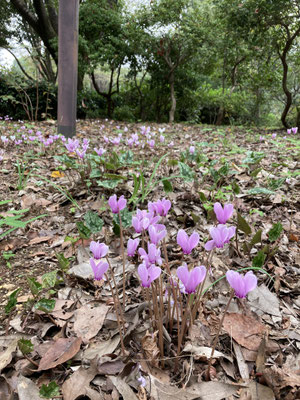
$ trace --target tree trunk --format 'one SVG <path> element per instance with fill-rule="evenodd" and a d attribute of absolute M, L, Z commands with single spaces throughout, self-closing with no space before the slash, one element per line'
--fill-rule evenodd
<path fill-rule="evenodd" d="M 173 123 L 176 109 L 176 100 L 174 82 L 175 78 L 174 75 L 174 71 L 171 71 L 169 79 L 170 88 L 171 106 L 169 113 L 169 123 Z"/>
<path fill-rule="evenodd" d="M 288 130 L 289 126 L 286 120 L 289 111 L 292 104 L 292 95 L 287 86 L 288 65 L 286 60 L 287 52 L 285 49 L 280 57 L 282 64 L 283 68 L 282 87 L 284 92 L 286 96 L 286 101 L 284 109 L 281 116 L 281 121 L 284 127 Z"/>

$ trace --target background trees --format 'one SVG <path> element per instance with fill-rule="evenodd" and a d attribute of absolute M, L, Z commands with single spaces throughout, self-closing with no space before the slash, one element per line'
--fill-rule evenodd
<path fill-rule="evenodd" d="M 107 115 L 116 119 L 169 121 L 180 120 L 221 124 L 226 123 L 238 123 L 282 125 L 286 127 L 300 125 L 299 78 L 299 66 L 300 5 L 299 0 L 158 0 L 136 3 L 118 0 L 80 0 L 79 80 L 79 114 L 95 117 Z M 26 80 L 29 86 L 46 83 L 49 87 L 56 84 L 57 72 L 57 18 L 58 0 L 0 0 L 0 47 L 6 48 L 17 57 L 12 69 Z M 22 46 L 26 51 L 27 56 L 18 57 L 19 52 L 14 51 Z M 10 72 L 2 73 L 3 78 Z"/>

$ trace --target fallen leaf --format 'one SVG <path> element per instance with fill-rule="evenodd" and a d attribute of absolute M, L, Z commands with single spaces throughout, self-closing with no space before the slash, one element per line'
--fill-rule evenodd
<path fill-rule="evenodd" d="M 135 394 L 128 384 L 120 378 L 118 377 L 110 376 L 110 380 L 111 380 L 113 384 L 121 395 L 123 400 L 138 400 L 137 396 Z"/>
<path fill-rule="evenodd" d="M 102 327 L 104 321 L 107 313 L 109 309 L 109 307 L 102 303 L 100 304 L 96 303 L 94 304 L 88 304 L 84 306 L 77 310 L 75 316 L 75 320 L 73 328 L 77 336 L 82 338 L 83 343 L 88 343 L 91 338 L 95 337 Z"/>
<path fill-rule="evenodd" d="M 244 380 L 249 380 L 249 370 L 248 366 L 245 361 L 240 347 L 235 341 L 232 341 L 233 347 L 236 357 L 236 359 L 241 377 Z"/>
<path fill-rule="evenodd" d="M 266 328 L 263 324 L 256 320 L 254 317 L 236 313 L 227 313 L 224 318 L 223 327 L 224 329 L 236 342 L 250 350 L 257 350 L 260 344 L 262 335 Z"/>
<path fill-rule="evenodd" d="M 249 381 L 248 387 L 241 390 L 241 394 L 240 399 L 259 400 L 275 400 L 275 397 L 273 391 L 268 387 L 260 384 L 254 381 L 250 382 Z"/>
<path fill-rule="evenodd" d="M 52 236 L 44 236 L 40 237 L 37 237 L 31 240 L 28 244 L 31 245 L 37 244 L 49 241 L 51 238 L 52 240 Z"/>
<path fill-rule="evenodd" d="M 58 365 L 62 364 L 67 361 L 74 357 L 78 352 L 80 350 L 80 346 L 82 342 L 81 338 L 72 337 L 70 338 L 60 338 L 55 342 L 53 343 L 45 354 L 41 359 L 39 365 L 38 371 L 46 370 L 54 368 Z"/>
<path fill-rule="evenodd" d="M 51 173 L 51 177 L 54 178 L 60 178 L 65 176 L 65 174 L 63 172 L 59 171 L 54 171 Z"/>
<path fill-rule="evenodd" d="M 0 372 L 11 362 L 13 355 L 14 352 L 16 351 L 18 339 L 16 339 L 18 338 L 10 340 L 8 343 L 5 343 L 6 349 L 0 353 Z"/>
<path fill-rule="evenodd" d="M 145 353 L 146 358 L 151 362 L 149 363 L 155 367 L 158 367 L 159 363 L 158 362 L 158 357 L 160 353 L 160 352 L 157 345 L 157 337 L 158 331 L 153 334 L 151 334 L 147 331 L 141 342 L 142 343 L 142 347 Z"/>
<path fill-rule="evenodd" d="M 19 398 L 19 400 L 41 400 L 40 396 L 39 395 L 39 390 L 35 383 L 25 377 L 21 376 L 18 378 L 17 385 L 17 391 Z"/>
<path fill-rule="evenodd" d="M 0 376 L 0 400 L 12 400 L 14 395 L 11 387 L 7 380 L 4 376 Z"/>
<path fill-rule="evenodd" d="M 184 352 L 190 353 L 194 355 L 195 359 L 203 358 L 206 360 L 210 358 L 212 349 L 209 347 L 192 345 L 191 343 L 187 343 L 184 348 L 183 351 Z M 232 358 L 220 352 L 215 350 L 214 353 L 213 358 L 218 358 L 222 357 L 226 358 L 230 361 L 233 362 Z"/>
<path fill-rule="evenodd" d="M 94 390 L 89 387 L 90 382 L 93 380 L 97 373 L 97 368 L 94 362 L 90 364 L 92 365 L 88 369 L 81 367 L 76 371 L 72 375 L 69 379 L 66 380 L 62 386 L 63 400 L 74 400 L 82 396 L 88 396 L 92 400 L 99 400 L 104 399 L 101 393 Z"/>
<path fill-rule="evenodd" d="M 110 340 L 101 342 L 93 343 L 84 351 L 83 355 L 83 359 L 90 360 L 94 359 L 96 356 L 100 357 L 106 354 L 110 354 L 113 353 L 118 346 L 120 342 L 120 338 L 118 334 L 111 339 Z"/>
<path fill-rule="evenodd" d="M 279 300 L 277 296 L 273 293 L 263 284 L 254 290 L 248 294 L 248 299 L 250 303 L 251 307 L 255 312 L 256 314 L 261 315 L 265 313 L 279 317 L 282 317 L 279 308 Z"/>

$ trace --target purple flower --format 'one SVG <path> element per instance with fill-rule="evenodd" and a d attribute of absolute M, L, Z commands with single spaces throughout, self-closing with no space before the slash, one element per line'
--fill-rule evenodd
<path fill-rule="evenodd" d="M 122 197 L 121 195 L 118 201 L 117 199 L 117 195 L 115 194 L 109 198 L 108 203 L 113 213 L 116 214 L 123 210 L 126 207 L 127 201 L 122 194 Z"/>
<path fill-rule="evenodd" d="M 145 264 L 140 264 L 138 268 L 138 274 L 141 280 L 141 285 L 148 288 L 152 285 L 150 284 L 159 277 L 161 273 L 161 268 L 153 265 L 148 268 L 147 268 Z"/>
<path fill-rule="evenodd" d="M 101 157 L 106 151 L 106 150 L 101 147 L 102 148 L 96 149 L 98 148 L 94 148 L 94 150 L 97 154 L 97 155 Z"/>
<path fill-rule="evenodd" d="M 189 149 L 190 154 L 194 154 L 195 152 L 195 146 L 190 146 Z"/>
<path fill-rule="evenodd" d="M 177 241 L 178 245 L 180 245 L 182 249 L 184 254 L 190 254 L 194 248 L 198 245 L 199 239 L 199 235 L 195 230 L 189 238 L 187 234 L 184 230 L 180 229 L 178 232 L 177 237 Z"/>
<path fill-rule="evenodd" d="M 275 139 L 277 135 L 275 134 L 277 133 L 273 133 L 272 135 L 272 139 Z"/>
<path fill-rule="evenodd" d="M 214 205 L 214 211 L 218 220 L 220 224 L 224 224 L 226 223 L 228 219 L 230 219 L 233 213 L 233 205 L 231 204 L 225 204 L 223 210 L 222 205 L 218 202 L 217 201 Z"/>
<path fill-rule="evenodd" d="M 139 249 L 138 252 L 147 268 L 149 268 L 152 264 L 156 264 L 160 265 L 162 264 L 161 253 L 160 249 L 157 249 L 156 245 L 148 242 L 148 253 L 142 248 Z"/>
<path fill-rule="evenodd" d="M 261 134 L 259 139 L 261 140 L 259 141 L 262 141 L 264 140 L 264 138 Z"/>
<path fill-rule="evenodd" d="M 298 130 L 298 127 L 293 127 L 292 130 L 293 134 L 297 134 Z"/>
<path fill-rule="evenodd" d="M 79 142 L 78 139 L 74 139 L 68 138 L 68 142 L 66 144 L 65 142 L 65 147 L 66 147 L 68 151 L 72 153 L 76 151 L 76 150 L 79 146 Z"/>
<path fill-rule="evenodd" d="M 257 285 L 257 278 L 253 273 L 252 271 L 247 272 L 245 275 L 240 274 L 237 272 L 232 270 L 228 270 L 226 274 L 227 281 L 234 290 L 235 291 L 235 295 L 240 298 L 245 298 L 248 293 L 249 292 L 255 289 Z"/>
<path fill-rule="evenodd" d="M 166 200 L 164 197 L 162 200 L 159 200 L 155 202 L 150 202 L 148 203 L 148 207 L 149 211 L 151 211 L 161 216 L 166 216 L 171 207 L 171 203 L 170 200 Z"/>
<path fill-rule="evenodd" d="M 98 260 L 106 256 L 108 252 L 108 246 L 103 243 L 92 241 L 90 244 L 90 250 L 93 254 L 94 258 Z"/>
<path fill-rule="evenodd" d="M 82 159 L 85 157 L 86 152 L 87 148 L 83 148 L 81 152 L 79 149 L 76 149 L 76 153 L 79 158 Z"/>
<path fill-rule="evenodd" d="M 155 140 L 152 139 L 147 142 L 151 148 L 154 148 L 155 144 Z"/>
<path fill-rule="evenodd" d="M 135 254 L 137 248 L 139 244 L 140 240 L 141 239 L 137 238 L 135 239 L 129 239 L 127 243 L 127 253 L 129 257 L 133 257 Z"/>
<path fill-rule="evenodd" d="M 101 280 L 103 279 L 103 275 L 105 274 L 109 266 L 108 263 L 102 260 L 97 264 L 95 262 L 93 258 L 90 259 L 90 264 L 94 273 L 94 279 L 97 280 Z"/>
<path fill-rule="evenodd" d="M 208 241 L 205 245 L 205 250 L 209 251 L 213 249 L 214 248 L 223 248 L 224 244 L 228 243 L 230 240 L 235 234 L 236 228 L 233 226 L 228 228 L 224 225 L 220 224 L 215 228 L 211 228 L 210 230 L 210 234 L 212 238 L 212 240 Z"/>
<path fill-rule="evenodd" d="M 178 268 L 177 271 L 177 275 L 180 280 L 183 284 L 185 288 L 185 292 L 188 294 L 195 293 L 197 287 L 204 279 L 206 275 L 206 270 L 205 266 L 198 266 L 193 269 L 194 270 L 189 271 L 187 266 L 185 263 L 185 265 Z"/>
<path fill-rule="evenodd" d="M 164 225 L 162 224 L 155 224 L 149 226 L 148 231 L 151 243 L 155 244 L 156 245 L 167 235 L 167 231 Z"/>
<path fill-rule="evenodd" d="M 292 129 L 287 129 L 287 134 L 291 134 L 292 133 Z"/>
<path fill-rule="evenodd" d="M 163 143 L 165 139 L 166 138 L 162 135 L 160 135 L 159 139 L 161 143 Z"/>
<path fill-rule="evenodd" d="M 132 225 L 137 233 L 141 233 L 144 230 L 148 229 L 149 225 L 154 224 L 155 224 L 159 221 L 160 217 L 158 216 L 154 216 L 153 212 L 146 213 L 148 212 L 145 210 L 141 210 L 137 209 L 136 215 L 132 217 Z"/>

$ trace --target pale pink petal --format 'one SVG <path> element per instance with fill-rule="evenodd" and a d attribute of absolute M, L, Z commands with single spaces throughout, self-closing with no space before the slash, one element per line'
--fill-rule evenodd
<path fill-rule="evenodd" d="M 215 246 L 214 240 L 212 240 L 208 241 L 205 245 L 205 247 L 204 245 L 206 251 L 211 251 Z"/>
<path fill-rule="evenodd" d="M 247 272 L 244 278 L 245 282 L 245 288 L 247 292 L 247 293 L 253 290 L 257 287 L 257 277 L 252 273 L 254 272 L 251 271 Z"/>
<path fill-rule="evenodd" d="M 199 234 L 197 232 L 193 232 L 189 239 L 189 241 L 190 251 L 195 248 L 198 244 L 199 240 Z"/>
<path fill-rule="evenodd" d="M 186 285 L 189 279 L 189 275 L 190 275 L 187 265 L 183 265 L 185 266 L 178 267 L 177 270 L 177 275 L 181 282 L 185 285 Z"/>

